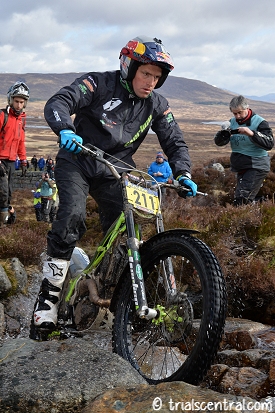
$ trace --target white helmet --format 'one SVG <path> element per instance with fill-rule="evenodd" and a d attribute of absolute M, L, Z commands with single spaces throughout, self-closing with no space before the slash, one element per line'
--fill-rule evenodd
<path fill-rule="evenodd" d="M 7 100 L 9 105 L 12 106 L 14 97 L 20 97 L 24 99 L 25 101 L 24 107 L 26 107 L 26 105 L 30 95 L 29 94 L 29 89 L 27 85 L 23 82 L 17 81 L 14 85 L 9 88 L 7 95 Z"/>

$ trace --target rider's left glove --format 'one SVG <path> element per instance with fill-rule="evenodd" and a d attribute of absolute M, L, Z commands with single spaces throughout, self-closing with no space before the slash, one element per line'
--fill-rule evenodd
<path fill-rule="evenodd" d="M 179 193 L 180 196 L 184 198 L 188 197 L 192 197 L 196 196 L 197 190 L 197 184 L 190 179 L 185 176 L 179 176 L 177 179 L 177 180 L 180 184 L 182 186 L 190 190 L 187 192 L 184 191 L 180 192 Z"/>
<path fill-rule="evenodd" d="M 83 150 L 73 142 L 73 138 L 77 142 L 81 144 L 83 143 L 83 139 L 79 136 L 75 134 L 72 130 L 68 130 L 64 129 L 66 130 L 61 130 L 59 134 L 60 135 L 59 144 L 59 148 L 63 148 L 69 152 L 73 152 L 73 153 L 77 154 Z"/>

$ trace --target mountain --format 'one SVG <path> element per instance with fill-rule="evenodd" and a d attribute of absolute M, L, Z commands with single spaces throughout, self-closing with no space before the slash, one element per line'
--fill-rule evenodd
<path fill-rule="evenodd" d="M 162 94 L 169 99 L 178 99 L 182 100 L 196 104 L 215 104 L 228 105 L 228 102 L 233 98 L 233 93 L 223 90 L 198 80 L 191 79 L 179 77 L 169 76 L 164 84 L 161 88 L 157 90 Z"/>
<path fill-rule="evenodd" d="M 271 94 L 267 94 L 262 96 L 245 96 L 249 99 L 253 100 L 262 101 L 266 102 L 275 103 L 275 93 L 269 93 Z"/>
<path fill-rule="evenodd" d="M 0 95 L 6 95 L 9 88 L 12 85 L 17 81 L 21 81 L 26 83 L 30 90 L 30 100 L 35 101 L 39 100 L 44 101 L 51 97 L 54 93 L 58 91 L 61 87 L 71 83 L 75 78 L 81 75 L 80 73 L 47 74 L 35 73 L 20 74 L 12 73 L 0 73 Z"/>

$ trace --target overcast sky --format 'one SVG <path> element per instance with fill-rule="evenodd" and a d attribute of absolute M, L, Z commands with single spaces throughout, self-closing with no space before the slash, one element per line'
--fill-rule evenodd
<path fill-rule="evenodd" d="M 224 89 L 240 94 L 261 96 L 270 93 L 275 93 L 275 0 L 250 1 L 246 0 L 133 0 L 48 0 L 44 1 L 24 0 L 1 1 L 0 26 L 0 72 L 17 73 L 58 73 L 114 70 L 119 68 L 118 56 L 121 49 L 129 40 L 140 34 L 161 39 L 173 58 L 175 65 L 174 76 L 200 80 Z"/>

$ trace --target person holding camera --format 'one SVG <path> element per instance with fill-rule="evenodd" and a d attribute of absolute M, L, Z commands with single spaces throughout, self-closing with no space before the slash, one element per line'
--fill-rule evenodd
<path fill-rule="evenodd" d="M 268 122 L 263 118 L 252 111 L 245 97 L 241 95 L 235 97 L 230 101 L 229 108 L 234 116 L 230 120 L 222 124 L 222 129 L 214 136 L 214 141 L 217 146 L 224 146 L 230 142 L 232 152 L 230 158 L 231 170 L 237 174 L 237 183 L 234 195 L 234 205 L 237 206 L 250 203 L 254 201 L 270 169 L 270 159 L 268 152 L 274 147 L 274 139 L 273 134 Z"/>
<path fill-rule="evenodd" d="M 50 219 L 50 214 L 52 209 L 53 203 L 53 196 L 56 191 L 56 185 L 54 180 L 50 178 L 48 173 L 46 172 L 47 173 L 42 173 L 42 179 L 38 182 L 37 187 L 38 190 L 40 187 L 41 207 L 41 211 L 42 221 L 48 222 L 52 221 Z"/>

